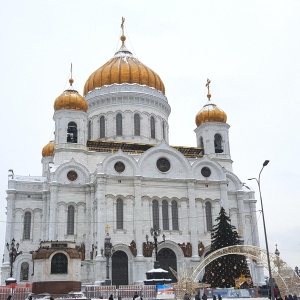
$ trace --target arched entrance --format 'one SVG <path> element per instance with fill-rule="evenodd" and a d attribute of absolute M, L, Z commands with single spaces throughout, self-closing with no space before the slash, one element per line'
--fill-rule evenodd
<path fill-rule="evenodd" d="M 176 271 L 177 271 L 177 260 L 176 255 L 173 250 L 172 250 L 168 248 L 164 248 L 160 250 L 159 250 L 157 258 L 160 264 L 160 267 L 165 270 L 169 271 L 169 275 L 172 280 L 172 282 L 177 282 L 177 280 L 173 273 L 171 272 L 170 271 L 169 267 L 170 267 Z"/>
<path fill-rule="evenodd" d="M 118 285 L 116 286 L 123 285 L 128 285 L 128 258 L 127 254 L 123 251 L 117 250 L 112 256 L 112 285 Z"/>

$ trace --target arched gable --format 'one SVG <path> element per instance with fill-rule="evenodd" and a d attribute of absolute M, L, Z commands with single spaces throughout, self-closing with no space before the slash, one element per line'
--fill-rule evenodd
<path fill-rule="evenodd" d="M 192 173 L 194 178 L 202 180 L 225 180 L 226 176 L 224 172 L 224 170 L 220 164 L 216 162 L 211 160 L 207 157 L 203 157 L 205 158 L 198 159 L 193 163 L 192 168 Z M 204 167 L 209 168 L 210 172 L 210 175 L 208 176 L 203 173 L 203 168 L 206 168 Z"/>
<path fill-rule="evenodd" d="M 125 153 L 121 150 L 118 150 L 118 151 L 112 154 L 105 158 L 102 164 L 98 165 L 99 168 L 103 170 L 101 171 L 106 174 L 116 175 L 129 176 L 133 176 L 136 174 L 137 164 L 135 160 L 130 156 Z M 114 165 L 119 162 L 123 163 L 125 167 L 124 171 L 121 172 L 116 170 L 116 166 Z"/>
<path fill-rule="evenodd" d="M 61 165 L 56 169 L 53 175 L 54 177 L 53 179 L 62 184 L 71 184 L 69 183 L 76 184 L 84 184 L 89 182 L 90 180 L 90 174 L 88 170 L 84 165 L 80 164 L 77 162 L 72 158 L 72 160 Z M 76 172 L 77 176 L 76 180 L 72 181 L 69 180 L 67 176 L 68 172 L 72 170 Z"/>
<path fill-rule="evenodd" d="M 145 177 L 164 178 L 190 178 L 191 174 L 191 166 L 187 158 L 181 153 L 177 150 L 171 147 L 163 140 L 161 143 L 156 146 L 151 148 L 144 152 L 138 162 L 137 174 Z M 161 158 L 165 158 L 169 161 L 170 165 L 169 170 L 165 171 L 161 171 L 158 169 L 157 162 Z"/>

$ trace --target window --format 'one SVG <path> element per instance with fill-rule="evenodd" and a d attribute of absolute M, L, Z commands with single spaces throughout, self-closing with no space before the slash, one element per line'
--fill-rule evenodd
<path fill-rule="evenodd" d="M 162 125 L 162 130 L 163 138 L 165 141 L 165 123 L 163 120 Z"/>
<path fill-rule="evenodd" d="M 74 235 L 74 222 L 75 210 L 74 205 L 73 207 L 72 205 L 68 207 L 67 218 L 67 235 Z"/>
<path fill-rule="evenodd" d="M 135 114 L 134 117 L 134 135 L 136 136 L 140 136 L 140 116 L 139 114 Z"/>
<path fill-rule="evenodd" d="M 200 148 L 202 148 L 203 149 L 202 152 L 204 155 L 204 145 L 203 138 L 201 135 L 200 140 Z"/>
<path fill-rule="evenodd" d="M 105 138 L 105 120 L 104 116 L 101 116 L 100 119 L 100 139 L 103 138 Z"/>
<path fill-rule="evenodd" d="M 118 113 L 120 114 L 117 114 L 116 119 L 116 135 L 118 136 L 122 136 L 122 114 Z"/>
<path fill-rule="evenodd" d="M 29 264 L 27 262 L 23 262 L 21 265 L 20 277 L 20 281 L 28 281 L 29 275 Z"/>
<path fill-rule="evenodd" d="M 75 122 L 71 122 L 68 124 L 67 135 L 67 142 L 70 143 L 77 143 L 77 124 Z"/>
<path fill-rule="evenodd" d="M 117 199 L 116 211 L 117 223 L 117 229 L 123 229 L 123 200 L 121 199 Z"/>
<path fill-rule="evenodd" d="M 178 205 L 176 201 L 174 199 L 171 204 L 172 210 L 172 229 L 175 230 L 179 230 L 178 215 Z"/>
<path fill-rule="evenodd" d="M 92 128 L 92 123 L 90 120 L 88 123 L 88 140 L 91 140 L 91 134 L 92 136 L 91 132 Z"/>
<path fill-rule="evenodd" d="M 206 202 L 205 204 L 205 208 L 206 218 L 207 231 L 211 231 L 212 229 L 212 211 L 211 204 L 210 202 Z"/>
<path fill-rule="evenodd" d="M 30 239 L 31 223 L 31 213 L 29 212 L 25 212 L 24 219 L 23 237 L 24 240 L 28 240 Z"/>
<path fill-rule="evenodd" d="M 168 202 L 165 200 L 163 200 L 162 203 L 162 213 L 163 221 L 162 219 L 163 223 L 163 230 L 169 230 L 169 219 L 168 206 Z"/>
<path fill-rule="evenodd" d="M 151 138 L 155 138 L 155 120 L 153 116 L 151 116 L 150 121 L 151 136 Z"/>
<path fill-rule="evenodd" d="M 159 228 L 159 207 L 158 202 L 157 200 L 153 200 L 152 203 L 152 208 L 153 212 L 152 210 L 153 216 L 153 228 Z"/>
<path fill-rule="evenodd" d="M 62 253 L 58 253 L 54 255 L 51 261 L 51 274 L 67 274 L 68 272 L 68 260 L 66 255 Z"/>
<path fill-rule="evenodd" d="M 215 134 L 214 139 L 214 140 L 215 153 L 221 153 L 223 152 L 222 145 L 222 138 L 220 134 Z"/>

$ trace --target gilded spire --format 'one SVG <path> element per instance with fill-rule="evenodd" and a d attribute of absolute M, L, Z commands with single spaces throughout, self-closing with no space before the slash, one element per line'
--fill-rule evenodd
<path fill-rule="evenodd" d="M 206 86 L 208 90 L 208 92 L 207 97 L 209 101 L 211 97 L 210 90 L 210 84 L 211 82 L 208 78 L 207 81 Z"/>
<path fill-rule="evenodd" d="M 71 66 L 70 70 L 71 76 L 69 80 L 70 85 L 71 87 L 74 81 L 72 77 L 72 64 L 71 62 Z"/>
<path fill-rule="evenodd" d="M 125 19 L 123 16 L 122 18 L 121 26 L 122 30 L 122 34 L 121 38 L 120 38 L 122 42 L 122 46 L 125 46 L 124 41 L 125 43 L 126 38 L 124 34 L 124 25 Z"/>

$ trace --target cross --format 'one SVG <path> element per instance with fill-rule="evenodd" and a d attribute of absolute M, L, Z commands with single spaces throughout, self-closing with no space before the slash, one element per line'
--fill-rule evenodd
<path fill-rule="evenodd" d="M 122 18 L 121 26 L 122 30 L 122 35 L 124 35 L 124 25 L 125 19 L 123 16 Z"/>
<path fill-rule="evenodd" d="M 108 225 L 106 225 L 105 229 L 106 233 L 109 233 L 110 226 Z"/>
<path fill-rule="evenodd" d="M 210 88 L 209 90 L 210 86 L 209 86 L 211 82 L 208 78 L 207 80 L 206 86 L 208 89 L 208 95 L 210 92 Z"/>

